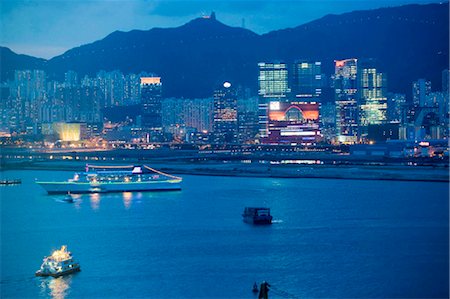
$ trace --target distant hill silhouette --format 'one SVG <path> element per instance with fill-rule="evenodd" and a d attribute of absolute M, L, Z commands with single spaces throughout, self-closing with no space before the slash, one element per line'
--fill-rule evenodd
<path fill-rule="evenodd" d="M 47 61 L 44 59 L 32 57 L 32 56 L 17 54 L 12 51 L 8 48 L 0 46 L 0 70 L 1 68 L 0 77 L 0 81 L 6 81 L 6 79 L 13 79 L 14 75 L 14 71 L 18 69 L 44 69 Z"/>
<path fill-rule="evenodd" d="M 155 28 L 146 31 L 138 30 L 123 32 L 117 31 L 96 42 L 71 49 L 62 55 L 52 58 L 45 63 L 39 59 L 34 60 L 28 57 L 3 56 L 3 47 L 1 71 L 3 78 L 11 78 L 12 71 L 16 68 L 32 68 L 41 66 L 51 77 L 61 79 L 67 70 L 74 70 L 82 75 L 86 74 L 93 76 L 100 70 L 110 71 L 117 69 L 125 73 L 153 72 L 162 76 L 165 96 L 203 97 L 211 96 L 213 88 L 225 80 L 257 90 L 258 62 L 275 60 L 289 62 L 298 59 L 316 59 L 321 61 L 325 72 L 329 74 L 334 72 L 333 60 L 349 58 L 375 58 L 380 64 L 380 69 L 388 74 L 389 90 L 410 95 L 412 81 L 422 77 L 432 80 L 434 89 L 441 89 L 441 70 L 448 68 L 449 52 L 449 2 L 442 4 L 412 5 L 346 13 L 341 15 L 328 15 L 322 18 L 295 28 L 285 29 L 259 35 L 245 29 L 227 26 L 213 18 L 198 18 L 180 27 L 163 29 Z"/>

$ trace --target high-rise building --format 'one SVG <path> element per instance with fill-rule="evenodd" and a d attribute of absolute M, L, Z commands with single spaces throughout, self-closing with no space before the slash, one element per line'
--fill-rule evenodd
<path fill-rule="evenodd" d="M 424 107 L 425 105 L 427 96 L 431 93 L 431 81 L 427 81 L 426 79 L 420 79 L 414 82 L 413 81 L 412 89 L 413 103 L 415 106 Z"/>
<path fill-rule="evenodd" d="M 75 71 L 69 70 L 69 71 L 65 73 L 65 77 L 64 84 L 66 88 L 76 87 L 79 85 L 78 80 L 78 75 Z"/>
<path fill-rule="evenodd" d="M 387 122 L 387 79 L 386 74 L 378 71 L 374 66 L 364 65 L 360 62 L 358 70 L 358 83 L 357 88 L 359 107 L 359 125 L 363 135 L 367 133 L 367 127 L 370 125 L 379 125 Z"/>
<path fill-rule="evenodd" d="M 124 88 L 124 92 L 123 105 L 129 105 L 138 104 L 140 100 L 140 76 L 139 76 L 135 74 L 128 74 L 125 78 L 124 85 L 123 83 Z"/>
<path fill-rule="evenodd" d="M 207 133 L 213 131 L 213 120 L 214 102 L 213 98 L 188 99 L 180 98 L 167 98 L 162 100 L 162 121 L 165 132 L 169 132 L 172 127 L 184 127 L 193 129 L 199 132 Z"/>
<path fill-rule="evenodd" d="M 145 129 L 153 131 L 162 131 L 162 120 L 161 116 L 162 110 L 162 83 L 160 77 L 153 76 L 153 77 L 140 77 L 141 89 L 141 94 L 142 116 L 142 125 Z"/>
<path fill-rule="evenodd" d="M 224 143 L 233 143 L 237 142 L 238 130 L 237 107 L 237 91 L 233 88 L 229 82 L 225 82 L 222 87 L 215 90 L 214 93 L 214 142 L 219 144 Z"/>
<path fill-rule="evenodd" d="M 291 90 L 288 84 L 288 69 L 286 63 L 268 63 L 262 62 L 258 64 L 259 68 L 259 75 L 258 79 L 259 87 L 259 96 L 263 98 L 269 98 L 273 99 L 278 98 L 278 99 L 285 98 L 290 94 Z"/>
<path fill-rule="evenodd" d="M 335 60 L 335 72 L 333 80 L 335 93 L 336 113 L 336 127 L 337 141 L 341 143 L 353 143 L 357 142 L 358 124 L 357 86 L 357 59 L 351 58 L 353 59 Z"/>
<path fill-rule="evenodd" d="M 389 93 L 388 95 L 387 118 L 389 122 L 395 122 L 404 123 L 406 119 L 405 118 L 405 111 L 406 111 L 408 107 L 407 106 L 406 97 L 404 94 L 394 93 Z"/>
<path fill-rule="evenodd" d="M 14 76 L 14 81 L 10 83 L 10 95 L 12 100 L 11 102 L 12 106 L 10 111 L 12 128 L 19 130 L 25 130 L 26 127 L 35 126 L 38 120 L 39 108 L 41 106 L 46 102 L 46 75 L 44 71 L 40 70 L 16 70 Z"/>
<path fill-rule="evenodd" d="M 237 104 L 238 106 L 238 127 L 239 125 L 238 134 L 238 139 L 240 143 L 251 143 L 255 141 L 255 137 L 258 132 L 258 97 L 244 96 L 239 96 Z"/>
<path fill-rule="evenodd" d="M 323 77 L 321 69 L 321 62 L 317 61 L 316 62 L 312 62 L 304 60 L 297 61 L 293 64 L 292 81 L 291 85 L 292 87 L 292 91 L 296 98 L 300 100 L 317 100 L 321 97 L 323 84 Z"/>
<path fill-rule="evenodd" d="M 259 136 L 261 139 L 268 137 L 268 125 L 269 101 L 286 101 L 291 92 L 289 85 L 288 68 L 286 63 L 261 62 L 258 63 L 259 71 L 258 81 L 259 89 L 258 93 L 259 95 L 258 116 Z"/>

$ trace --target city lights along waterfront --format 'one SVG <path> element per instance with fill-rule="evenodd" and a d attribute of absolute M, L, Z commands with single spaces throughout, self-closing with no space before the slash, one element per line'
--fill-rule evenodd
<path fill-rule="evenodd" d="M 178 27 L 164 28 L 150 21 L 152 16 L 179 19 L 170 13 L 179 3 L 144 3 L 140 10 L 131 3 L 112 2 L 96 7 L 89 8 L 97 17 L 77 13 L 90 28 L 104 28 L 100 15 L 114 20 L 115 31 L 100 40 L 78 46 L 48 60 L 20 54 L 0 45 L 0 146 L 1 298 L 267 298 L 267 287 L 270 298 L 449 298 L 449 290 L 449 32 L 449 2 L 393 6 L 372 1 L 377 9 L 350 11 L 351 1 L 331 1 L 334 5 L 305 1 L 278 3 L 260 2 L 279 16 L 273 19 L 260 8 L 250 10 L 239 0 L 230 2 L 230 11 L 217 1 L 180 2 L 190 18 L 196 14 L 192 8 L 207 3 L 211 10 Z M 255 16 L 275 27 L 274 19 L 298 17 L 320 7 L 331 9 L 324 17 L 298 26 L 260 34 L 245 28 L 245 16 L 251 25 Z M 46 25 L 67 14 L 42 13 L 63 3 L 44 3 L 41 11 L 36 0 L 18 5 L 12 2 L 0 14 L 6 25 L 13 16 L 33 21 L 31 11 L 44 16 Z M 126 19 L 112 13 L 116 10 L 133 13 L 133 27 L 140 14 L 155 28 L 124 31 Z M 242 28 L 228 23 L 234 9 L 242 16 Z M 333 5 L 348 13 L 333 14 Z M 371 1 L 352 1 L 364 8 Z"/>
<path fill-rule="evenodd" d="M 1 231 L 1 298 L 95 298 L 102 297 L 127 298 L 254 298 L 251 289 L 254 282 L 268 281 L 273 287 L 269 293 L 271 298 L 284 298 L 275 290 L 280 290 L 299 297 L 376 297 L 381 298 L 448 297 L 448 183 L 425 182 L 376 181 L 317 179 L 294 179 L 194 176 L 183 175 L 183 190 L 170 192 L 145 192 L 77 195 L 73 204 L 63 202 L 64 195 L 47 195 L 34 180 L 58 180 L 72 177 L 73 171 L 8 170 L 0 173 L 2 177 L 21 177 L 22 185 L 2 186 Z M 57 278 L 33 277 L 43 258 L 66 244 L 83 269 L 80 273 Z M 241 214 L 244 206 L 269 206 L 273 217 L 273 225 L 260 227 L 243 223 Z"/>

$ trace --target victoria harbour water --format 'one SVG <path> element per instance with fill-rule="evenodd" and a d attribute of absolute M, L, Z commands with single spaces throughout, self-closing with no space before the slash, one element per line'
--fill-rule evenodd
<path fill-rule="evenodd" d="M 33 171 L 17 170 L 0 172 L 2 178 L 22 178 L 22 185 L 1 186 L 1 298 L 256 298 L 251 289 L 254 282 L 268 281 L 273 287 L 269 297 L 281 298 L 288 293 L 299 298 L 335 297 L 372 298 L 449 297 L 449 224 L 448 183 L 318 179 L 289 179 L 201 176 L 184 176 L 182 191 L 79 195 L 73 204 L 63 202 L 64 195 L 47 195 L 34 180 L 58 180 L 71 178 L 74 173 L 63 171 Z M 82 272 L 56 279 L 33 277 L 44 256 L 65 244 L 81 265 Z M 266 206 L 271 208 L 275 223 L 270 226 L 255 226 L 243 223 L 241 215 L 245 206 Z"/>

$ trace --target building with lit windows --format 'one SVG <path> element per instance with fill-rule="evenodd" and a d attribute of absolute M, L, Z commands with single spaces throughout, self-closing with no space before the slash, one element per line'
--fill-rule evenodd
<path fill-rule="evenodd" d="M 431 93 L 431 81 L 427 81 L 426 79 L 420 79 L 414 82 L 413 81 L 412 89 L 413 103 L 415 106 L 424 107 L 425 105 L 426 100 L 427 96 Z"/>
<path fill-rule="evenodd" d="M 258 114 L 259 137 L 262 139 L 268 137 L 268 113 L 269 109 L 268 104 L 271 101 L 287 101 L 288 98 L 291 92 L 289 85 L 288 68 L 287 64 L 282 62 L 261 62 L 257 64 L 259 68 L 258 82 L 259 88 L 258 93 L 259 97 Z"/>
<path fill-rule="evenodd" d="M 233 143 L 237 142 L 238 132 L 237 103 L 237 92 L 231 85 L 229 82 L 225 82 L 222 87 L 215 90 L 214 93 L 214 115 L 213 138 L 214 142 L 219 144 L 228 143 Z"/>
<path fill-rule="evenodd" d="M 367 66 L 369 65 L 363 66 L 360 62 L 360 66 L 358 70 L 358 82 L 357 89 L 359 105 L 359 122 L 361 137 L 367 134 L 367 129 L 369 125 L 379 125 L 387 122 L 387 78 L 385 73 L 380 73 L 375 67 Z"/>
<path fill-rule="evenodd" d="M 286 98 L 290 94 L 291 90 L 288 85 L 288 69 L 286 63 L 270 63 L 262 62 L 258 64 L 259 70 L 258 82 L 259 84 L 259 96 L 263 98 Z"/>
<path fill-rule="evenodd" d="M 336 115 L 336 129 L 337 141 L 341 143 L 351 144 L 357 142 L 358 126 L 358 116 L 357 93 L 357 59 L 351 58 L 353 59 L 335 60 L 335 73 L 333 79 L 335 93 Z"/>
<path fill-rule="evenodd" d="M 162 85 L 161 78 L 156 76 L 152 77 L 140 77 L 141 85 L 141 95 L 142 117 L 142 125 L 144 129 L 152 131 L 161 131 L 162 129 Z"/>
<path fill-rule="evenodd" d="M 321 62 L 317 61 L 316 62 L 312 62 L 304 60 L 294 62 L 292 69 L 292 92 L 298 100 L 305 99 L 317 100 L 321 97 L 322 91 L 323 81 L 323 77 L 321 69 Z"/>
<path fill-rule="evenodd" d="M 388 106 L 387 117 L 389 122 L 393 122 L 404 123 L 406 118 L 405 116 L 407 108 L 406 96 L 404 94 L 394 93 L 388 93 Z"/>
<path fill-rule="evenodd" d="M 162 102 L 162 120 L 164 131 L 168 132 L 172 127 L 184 127 L 193 129 L 199 132 L 207 133 L 212 131 L 213 127 L 213 119 L 214 103 L 213 98 L 185 99 L 183 98 L 165 98 Z"/>

